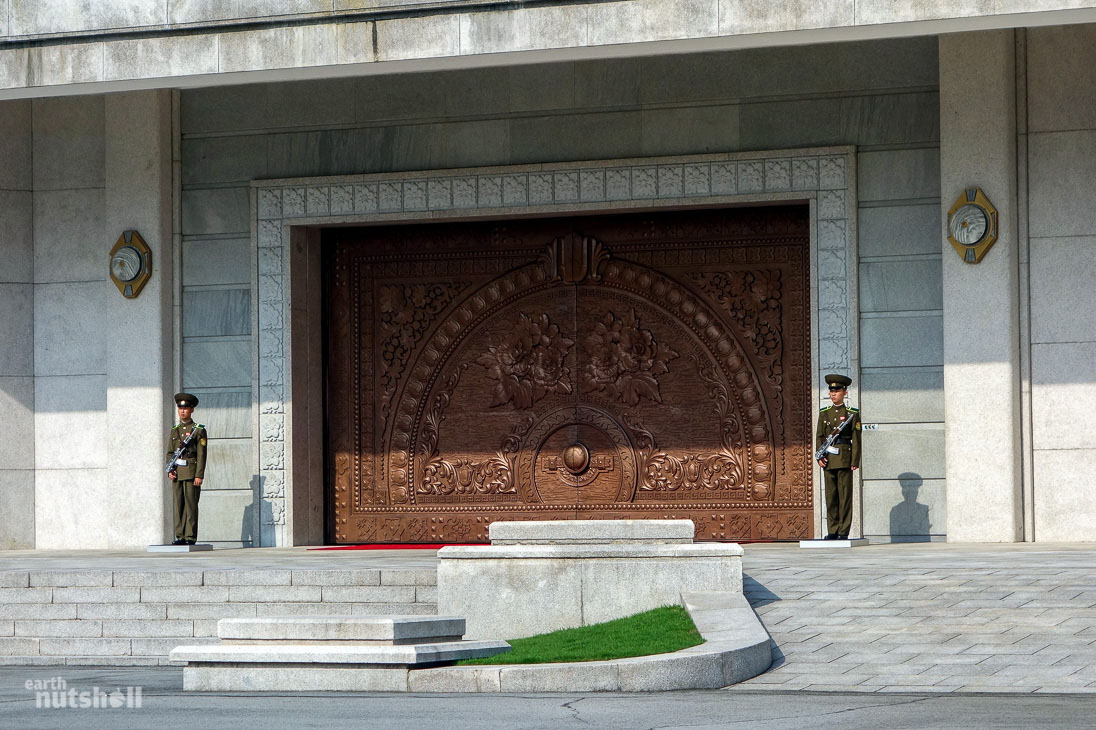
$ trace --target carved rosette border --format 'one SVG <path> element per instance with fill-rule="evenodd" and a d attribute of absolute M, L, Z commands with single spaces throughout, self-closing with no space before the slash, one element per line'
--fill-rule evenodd
<path fill-rule="evenodd" d="M 287 471 L 287 382 L 289 363 L 289 232 L 291 226 L 394 221 L 534 212 L 549 215 L 579 211 L 746 202 L 774 199 L 813 199 L 811 282 L 817 287 L 814 372 L 816 384 L 824 373 L 837 370 L 851 373 L 859 364 L 852 318 L 858 309 L 855 278 L 849 274 L 856 257 L 855 149 L 851 147 L 625 160 L 327 178 L 252 181 L 252 233 L 257 255 L 255 294 L 258 326 L 254 347 L 257 380 L 258 464 L 263 500 L 262 545 L 288 545 L 286 502 L 291 486 Z"/>

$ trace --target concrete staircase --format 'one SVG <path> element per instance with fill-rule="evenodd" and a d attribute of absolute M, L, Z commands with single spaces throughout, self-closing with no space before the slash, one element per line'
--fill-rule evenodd
<path fill-rule="evenodd" d="M 177 646 L 204 645 L 217 642 L 217 621 L 223 618 L 307 616 L 437 615 L 435 569 L 223 569 L 215 570 L 160 570 L 0 571 L 0 664 L 68 665 L 168 665 L 168 653 Z"/>

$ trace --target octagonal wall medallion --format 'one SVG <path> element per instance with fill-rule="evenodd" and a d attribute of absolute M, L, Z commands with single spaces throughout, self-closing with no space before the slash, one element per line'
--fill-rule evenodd
<path fill-rule="evenodd" d="M 966 189 L 956 200 L 948 214 L 948 238 L 952 245 L 966 263 L 979 263 L 998 238 L 998 211 L 985 195 L 981 188 L 972 187 Z"/>

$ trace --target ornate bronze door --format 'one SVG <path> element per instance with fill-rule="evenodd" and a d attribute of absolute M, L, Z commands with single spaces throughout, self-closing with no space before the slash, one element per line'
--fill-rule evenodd
<path fill-rule="evenodd" d="M 335 542 L 486 542 L 488 525 L 495 520 L 692 518 L 698 540 L 807 538 L 812 528 L 808 281 L 809 225 L 805 206 L 360 229 L 326 231 L 328 328 L 326 351 L 329 517 Z"/>

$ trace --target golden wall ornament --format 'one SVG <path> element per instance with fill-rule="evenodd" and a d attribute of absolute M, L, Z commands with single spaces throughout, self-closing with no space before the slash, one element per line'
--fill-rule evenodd
<path fill-rule="evenodd" d="M 127 298 L 136 298 L 151 276 L 151 250 L 136 230 L 125 230 L 111 249 L 109 269 L 111 278 L 121 294 Z"/>
<path fill-rule="evenodd" d="M 974 264 L 979 263 L 998 238 L 998 212 L 980 188 L 972 187 L 966 189 L 956 200 L 948 214 L 948 239 L 965 262 Z"/>

